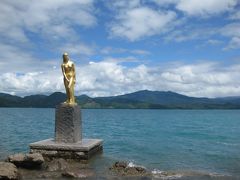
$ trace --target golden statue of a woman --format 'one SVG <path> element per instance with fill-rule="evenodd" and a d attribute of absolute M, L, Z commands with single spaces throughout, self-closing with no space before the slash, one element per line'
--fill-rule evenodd
<path fill-rule="evenodd" d="M 72 105 L 76 104 L 75 100 L 74 91 L 74 87 L 76 80 L 75 70 L 75 66 L 73 62 L 69 60 L 68 54 L 66 53 L 64 53 L 63 56 L 63 62 L 61 66 L 62 70 L 62 71 L 64 78 L 63 78 L 66 91 L 67 99 L 64 103 L 70 104 Z"/>

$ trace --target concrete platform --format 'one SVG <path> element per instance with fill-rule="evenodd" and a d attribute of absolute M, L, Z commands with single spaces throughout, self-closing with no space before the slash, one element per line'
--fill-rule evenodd
<path fill-rule="evenodd" d="M 76 143 L 63 143 L 54 141 L 54 139 L 47 139 L 45 140 L 44 140 L 33 143 L 30 144 L 30 152 L 35 153 L 37 152 L 42 154 L 44 156 L 50 158 L 63 158 L 68 159 L 85 160 L 89 160 L 92 156 L 98 152 L 102 152 L 103 146 L 103 140 L 101 139 L 81 139 L 83 140 Z"/>

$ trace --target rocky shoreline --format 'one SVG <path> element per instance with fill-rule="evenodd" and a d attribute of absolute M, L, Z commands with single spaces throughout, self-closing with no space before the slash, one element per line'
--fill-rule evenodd
<path fill-rule="evenodd" d="M 10 155 L 4 162 L 0 162 L 0 179 L 60 179 L 69 177 L 76 178 L 94 178 L 95 174 L 93 170 L 89 168 L 87 163 L 83 161 L 76 161 L 69 159 L 58 158 L 52 159 L 47 158 L 38 153 L 26 154 L 20 153 L 18 154 Z"/>
<path fill-rule="evenodd" d="M 28 179 L 66 179 L 70 178 L 83 179 L 123 179 L 127 178 L 140 179 L 150 179 L 154 178 L 154 174 L 150 171 L 148 171 L 145 167 L 133 165 L 133 164 L 123 161 L 116 162 L 109 168 L 107 173 L 103 174 L 99 178 L 99 174 L 97 175 L 94 169 L 92 169 L 87 161 L 76 161 L 72 159 L 68 159 L 58 158 L 51 159 L 44 157 L 39 153 L 27 153 L 25 154 L 21 153 L 8 156 L 4 162 L 0 162 L 0 179 L 11 179 L 15 180 Z M 166 178 L 169 174 L 165 173 L 164 175 Z"/>
<path fill-rule="evenodd" d="M 215 174 L 209 174 L 194 172 L 180 173 L 174 172 L 170 172 L 155 170 L 151 171 L 142 166 L 135 165 L 135 164 L 124 161 L 118 161 L 112 164 L 112 166 L 107 169 L 107 172 L 102 172 L 101 174 L 97 174 L 95 169 L 91 168 L 88 161 L 77 161 L 72 159 L 54 158 L 50 159 L 45 157 L 38 153 L 28 153 L 26 154 L 20 153 L 8 156 L 5 161 L 0 162 L 0 179 L 24 180 L 27 179 L 49 179 L 53 180 L 74 178 L 75 179 L 143 179 L 147 180 L 154 179 L 190 179 L 194 178 L 201 179 L 231 179 L 231 177 L 223 176 Z"/>

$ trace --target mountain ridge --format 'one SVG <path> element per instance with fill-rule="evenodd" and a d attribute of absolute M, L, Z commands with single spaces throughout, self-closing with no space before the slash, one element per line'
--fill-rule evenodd
<path fill-rule="evenodd" d="M 196 97 L 192 97 L 180 94 L 175 92 L 169 91 L 156 91 L 142 90 L 138 91 L 121 95 L 105 97 L 91 97 L 84 95 L 76 96 L 76 100 L 81 107 L 82 108 L 105 108 L 114 109 L 112 108 L 136 109 L 140 108 L 141 109 L 240 109 L 240 96 L 233 96 L 216 98 Z M 0 93 L 0 107 L 25 107 L 48 108 L 52 108 L 66 100 L 66 94 L 59 92 L 54 92 L 53 94 L 47 95 L 36 94 L 23 97 L 16 96 L 4 93 Z"/>

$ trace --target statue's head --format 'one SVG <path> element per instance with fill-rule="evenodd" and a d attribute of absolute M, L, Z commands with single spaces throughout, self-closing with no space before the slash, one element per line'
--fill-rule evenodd
<path fill-rule="evenodd" d="M 67 63 L 69 59 L 68 55 L 69 54 L 65 52 L 64 54 L 63 52 L 63 62 Z"/>

